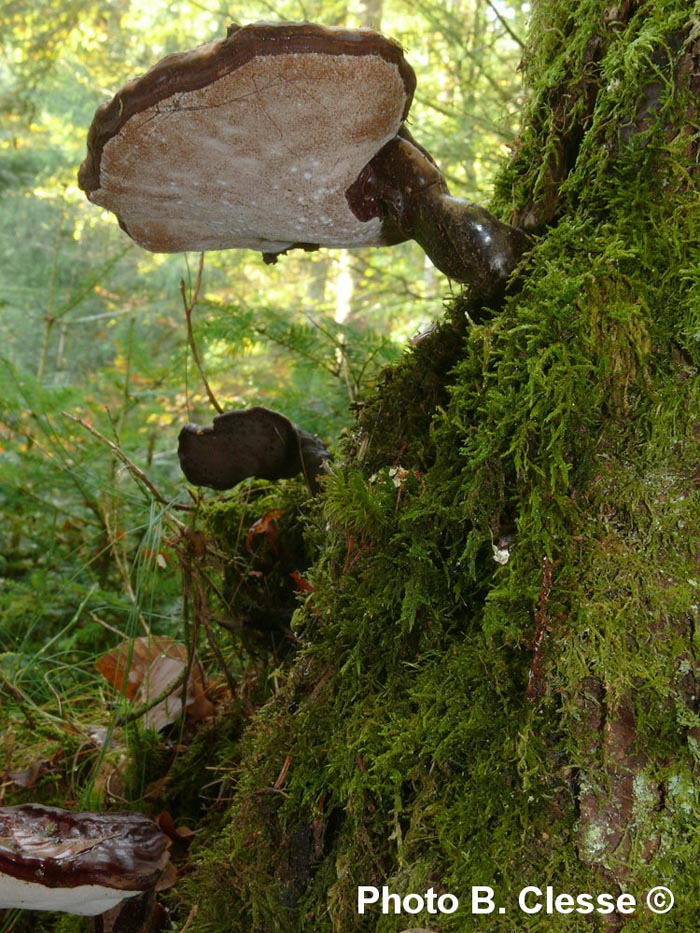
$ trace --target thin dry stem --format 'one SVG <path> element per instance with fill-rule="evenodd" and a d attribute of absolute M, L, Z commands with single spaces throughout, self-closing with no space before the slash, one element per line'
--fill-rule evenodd
<path fill-rule="evenodd" d="M 151 495 L 156 502 L 176 510 L 189 512 L 193 511 L 193 507 L 173 502 L 162 495 L 150 479 L 141 468 L 134 464 L 119 446 L 104 435 L 85 420 L 63 410 L 63 416 L 77 423 L 109 448 L 124 465 L 128 471 Z M 184 528 L 183 524 L 173 519 L 180 528 Z"/>
<path fill-rule="evenodd" d="M 192 314 L 198 301 L 202 280 L 204 261 L 204 253 L 200 253 L 197 275 L 194 288 L 188 301 L 186 290 L 186 284 L 184 279 L 180 279 L 180 290 L 186 317 L 188 342 L 192 355 L 208 397 L 215 410 L 219 413 L 223 413 L 223 409 L 216 398 L 210 386 L 204 371 L 195 342 L 192 323 Z"/>

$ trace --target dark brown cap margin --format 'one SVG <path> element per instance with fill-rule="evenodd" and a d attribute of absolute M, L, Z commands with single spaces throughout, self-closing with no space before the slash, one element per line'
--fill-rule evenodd
<path fill-rule="evenodd" d="M 192 50 L 167 56 L 142 76 L 126 84 L 111 100 L 98 108 L 88 134 L 87 155 L 78 172 L 79 187 L 88 194 L 100 187 L 100 166 L 103 148 L 116 135 L 132 116 L 176 94 L 200 89 L 233 72 L 258 56 L 306 53 L 332 55 L 378 56 L 396 66 L 404 82 L 407 98 L 403 119 L 408 115 L 416 84 L 415 74 L 404 58 L 402 47 L 397 42 L 369 29 L 352 30 L 309 23 L 253 23 L 243 27 L 230 26 L 225 39 L 208 43 Z"/>

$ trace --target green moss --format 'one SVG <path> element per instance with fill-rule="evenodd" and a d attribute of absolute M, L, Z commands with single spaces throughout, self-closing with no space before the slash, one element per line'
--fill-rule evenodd
<path fill-rule="evenodd" d="M 655 884 L 669 884 L 680 900 L 675 912 L 654 921 L 655 931 L 693 928 L 700 903 L 695 826 L 698 753 L 697 653 L 700 411 L 700 234 L 695 125 L 684 132 L 691 92 L 680 79 L 689 8 L 681 0 L 631 5 L 629 15 L 590 1 L 567 7 L 555 1 L 538 4 L 527 67 L 532 94 L 520 146 L 498 184 L 497 208 L 532 220 L 540 236 L 500 314 L 465 330 L 456 323 L 467 302 L 454 308 L 449 322 L 413 350 L 367 403 L 307 521 L 317 554 L 308 575 L 315 588 L 293 616 L 300 650 L 242 740 L 240 776 L 227 826 L 215 843 L 200 850 L 192 897 L 198 901 L 197 930 L 392 931 L 436 922 L 433 916 L 357 916 L 356 886 L 383 883 L 400 894 L 432 887 L 468 898 L 469 885 L 494 885 L 511 904 L 521 886 L 554 884 L 561 891 L 629 890 L 638 897 Z M 525 915 L 512 909 L 488 918 L 489 931 L 584 929 L 568 916 Z M 483 928 L 465 907 L 438 920 L 443 933 Z M 513 538 L 508 564 L 494 562 L 491 543 L 505 533 Z M 646 930 L 647 917 L 639 912 L 625 929 Z"/>

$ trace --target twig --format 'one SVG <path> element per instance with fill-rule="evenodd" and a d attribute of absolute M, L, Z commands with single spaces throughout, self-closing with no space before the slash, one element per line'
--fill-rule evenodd
<path fill-rule="evenodd" d="M 487 4 L 502 26 L 513 40 L 521 49 L 524 48 L 524 43 L 520 36 L 514 32 L 501 12 L 491 0 L 486 0 Z"/>
<path fill-rule="evenodd" d="M 180 933 L 185 933 L 189 928 L 197 917 L 198 910 L 198 906 L 196 903 L 192 908 Z"/>
<path fill-rule="evenodd" d="M 223 409 L 217 400 L 209 384 L 196 347 L 192 324 L 192 313 L 198 301 L 202 280 L 204 261 L 204 253 L 200 253 L 198 270 L 193 291 L 189 300 L 186 293 L 186 284 L 184 279 L 180 279 L 180 290 L 186 317 L 188 342 L 195 363 L 209 399 L 212 405 L 218 413 L 223 413 Z"/>
<path fill-rule="evenodd" d="M 133 463 L 119 446 L 110 440 L 85 420 L 63 410 L 62 415 L 78 424 L 108 447 L 124 465 L 132 476 L 145 488 L 158 503 L 177 510 L 189 512 L 194 511 L 192 506 L 174 503 L 163 496 L 140 467 Z M 179 527 L 185 527 L 178 522 Z"/>
<path fill-rule="evenodd" d="M 214 635 L 208 616 L 207 602 L 200 573 L 191 565 L 186 568 L 183 561 L 183 572 L 189 572 L 191 581 L 195 588 L 195 620 L 202 623 L 210 646 L 226 678 L 228 686 L 232 696 L 236 696 L 237 685 L 229 670 L 224 657 Z M 187 581 L 185 580 L 184 584 L 187 589 Z"/>

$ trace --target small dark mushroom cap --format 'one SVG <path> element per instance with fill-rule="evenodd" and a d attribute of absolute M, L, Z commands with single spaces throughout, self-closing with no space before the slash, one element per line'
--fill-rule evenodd
<path fill-rule="evenodd" d="M 83 914 L 99 914 L 123 899 L 154 888 L 168 861 L 167 839 L 155 823 L 142 814 L 130 812 L 75 812 L 34 804 L 0 808 L 0 907 L 17 906 L 45 910 L 62 910 Z M 76 892 L 77 902 L 72 901 L 71 890 Z"/>
<path fill-rule="evenodd" d="M 303 472 L 312 491 L 316 491 L 318 485 L 316 479 L 323 460 L 329 458 L 329 452 L 317 437 L 305 431 L 281 414 L 257 405 L 249 409 L 227 412 L 215 417 L 211 428 L 189 423 L 184 426 L 179 434 L 178 452 L 181 468 L 190 483 L 219 490 L 230 489 L 249 476 L 272 480 L 289 478 Z"/>
<path fill-rule="evenodd" d="M 230 29 L 226 39 L 165 58 L 142 77 L 126 85 L 111 102 L 98 109 L 88 135 L 88 155 L 79 172 L 79 183 L 91 201 L 116 213 L 124 230 L 139 244 L 156 253 L 246 247 L 275 255 L 295 245 L 344 247 L 387 244 L 406 239 L 388 222 L 377 216 L 368 221 L 358 219 L 344 196 L 363 168 L 399 130 L 411 104 L 416 78 L 397 43 L 371 30 L 349 30 L 306 23 L 261 23 Z"/>

